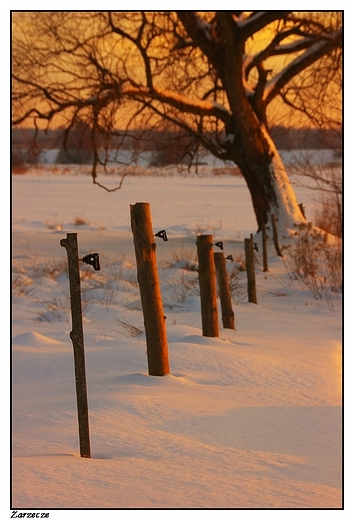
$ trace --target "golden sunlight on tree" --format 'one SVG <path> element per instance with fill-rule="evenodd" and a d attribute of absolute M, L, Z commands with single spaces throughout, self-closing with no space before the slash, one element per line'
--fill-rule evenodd
<path fill-rule="evenodd" d="M 339 128 L 341 124 L 341 90 L 342 12 L 236 11 L 194 12 L 190 11 L 162 12 L 147 11 L 122 12 L 58 11 L 45 12 L 13 13 L 13 125 L 63 125 L 65 139 L 76 124 L 83 124 L 90 129 L 93 158 L 92 181 L 97 184 L 97 167 L 108 163 L 112 146 L 119 147 L 132 129 L 140 129 L 142 133 L 161 128 L 162 123 L 178 130 L 185 138 L 186 154 L 190 161 L 202 148 L 222 160 L 232 161 L 238 166 L 249 188 L 259 228 L 270 223 L 270 215 L 275 214 L 284 233 L 294 225 L 305 222 L 270 132 L 270 127 L 278 118 L 291 117 L 290 125 L 299 124 Z"/>

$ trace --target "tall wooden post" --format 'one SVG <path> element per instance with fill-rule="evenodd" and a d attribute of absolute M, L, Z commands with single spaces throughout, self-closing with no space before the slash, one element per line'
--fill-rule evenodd
<path fill-rule="evenodd" d="M 232 306 L 231 296 L 229 283 L 227 273 L 225 257 L 223 252 L 214 252 L 214 260 L 216 271 L 216 276 L 218 284 L 220 302 L 221 304 L 222 315 L 222 319 L 223 327 L 226 328 L 235 330 L 235 326 L 234 313 Z"/>
<path fill-rule="evenodd" d="M 247 277 L 248 299 L 249 302 L 257 304 L 256 288 L 255 269 L 254 258 L 253 235 L 248 239 L 244 239 L 245 253 L 246 265 Z"/>
<path fill-rule="evenodd" d="M 198 235 L 197 240 L 198 270 L 201 303 L 202 325 L 202 335 L 208 337 L 219 337 L 217 305 L 216 280 L 216 274 L 212 247 L 213 249 L 212 235 Z"/>
<path fill-rule="evenodd" d="M 72 330 L 70 336 L 73 345 L 76 387 L 78 418 L 80 449 L 80 457 L 91 458 L 89 431 L 88 406 L 87 393 L 85 363 L 84 344 L 82 317 L 81 295 L 78 250 L 77 239 L 77 233 L 68 233 L 66 239 L 60 240 L 60 245 L 66 249 L 68 260 L 68 268 L 71 304 L 72 326 Z"/>
<path fill-rule="evenodd" d="M 146 336 L 148 364 L 149 375 L 154 376 L 161 376 L 169 374 L 168 346 L 164 312 L 163 307 L 158 274 L 156 255 L 156 246 L 152 229 L 152 223 L 150 211 L 150 205 L 147 203 L 138 203 L 130 206 L 131 222 L 137 266 L 138 277 L 142 306 Z"/>

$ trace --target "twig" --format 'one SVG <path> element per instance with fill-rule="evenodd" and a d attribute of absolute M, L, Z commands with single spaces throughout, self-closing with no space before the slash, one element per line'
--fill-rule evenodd
<path fill-rule="evenodd" d="M 117 318 L 115 320 L 117 323 L 125 332 L 121 331 L 116 331 L 120 334 L 126 337 L 134 337 L 139 335 L 142 334 L 143 330 L 133 325 L 126 320 L 121 320 Z"/>
<path fill-rule="evenodd" d="M 108 192 L 113 192 L 118 190 L 121 189 L 123 182 L 124 179 L 127 174 L 128 173 L 124 173 L 120 181 L 120 184 L 114 188 L 108 188 L 102 184 L 98 182 L 97 183 L 95 176 L 93 179 L 93 183 L 97 185 L 102 188 Z"/>

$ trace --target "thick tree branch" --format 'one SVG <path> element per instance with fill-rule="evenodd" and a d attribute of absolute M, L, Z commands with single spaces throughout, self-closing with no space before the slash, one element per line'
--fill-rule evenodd
<path fill-rule="evenodd" d="M 220 66 L 223 61 L 223 57 L 219 47 L 215 43 L 212 37 L 212 26 L 200 18 L 195 12 L 189 11 L 177 11 L 177 14 L 188 35 L 193 41 L 203 52 L 208 58 L 216 70 L 220 71 Z"/>
<path fill-rule="evenodd" d="M 122 89 L 122 95 L 125 96 L 137 99 L 153 99 L 167 104 L 176 108 L 182 112 L 195 114 L 203 116 L 214 116 L 226 123 L 229 119 L 231 115 L 225 107 L 216 103 L 207 100 L 197 99 L 192 99 L 186 96 L 181 95 L 169 90 L 156 88 L 150 89 L 146 87 L 127 86 Z"/>

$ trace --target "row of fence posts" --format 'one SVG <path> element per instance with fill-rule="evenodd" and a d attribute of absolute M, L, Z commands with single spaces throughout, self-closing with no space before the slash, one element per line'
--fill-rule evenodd
<path fill-rule="evenodd" d="M 154 235 L 149 203 L 137 203 L 130 206 L 131 226 L 135 252 L 147 347 L 148 371 L 150 376 L 162 376 L 170 373 L 166 326 L 157 268 L 155 235 L 167 240 L 166 233 L 162 231 Z M 93 266 L 96 271 L 100 269 L 98 253 L 91 253 L 80 259 L 78 253 L 77 233 L 68 233 L 67 238 L 60 241 L 60 245 L 65 248 L 67 253 L 72 323 L 72 329 L 70 336 L 73 346 L 79 434 L 80 452 L 81 457 L 91 458 L 84 344 L 79 264 L 80 260 Z M 199 235 L 196 242 L 197 250 L 202 322 L 202 335 L 208 337 L 219 337 L 219 329 L 217 299 L 217 286 L 221 306 L 223 327 L 235 330 L 235 321 L 224 253 L 213 251 L 213 235 Z M 244 240 L 247 276 L 248 301 L 257 304 L 253 236 Z M 268 270 L 266 241 L 267 237 L 265 227 L 262 231 L 263 261 L 263 271 Z M 276 221 L 272 217 L 273 236 L 276 237 Z M 274 242 L 278 255 L 277 244 L 277 238 Z"/>

